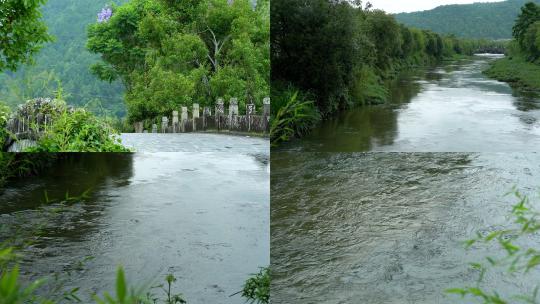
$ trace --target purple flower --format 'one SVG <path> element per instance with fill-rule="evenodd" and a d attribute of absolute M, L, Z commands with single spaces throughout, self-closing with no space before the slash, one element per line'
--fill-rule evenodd
<path fill-rule="evenodd" d="M 104 8 L 103 8 L 99 14 L 98 12 L 98 23 L 100 23 L 107 22 L 112 16 L 112 9 L 108 7 Z"/>

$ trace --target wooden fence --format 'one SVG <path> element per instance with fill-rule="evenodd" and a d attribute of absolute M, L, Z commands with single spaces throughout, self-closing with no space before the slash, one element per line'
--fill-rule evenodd
<path fill-rule="evenodd" d="M 239 115 L 239 107 L 237 98 L 231 98 L 229 104 L 228 111 L 226 111 L 223 98 L 218 99 L 213 113 L 211 107 L 204 107 L 201 114 L 200 104 L 193 104 L 190 113 L 188 107 L 182 106 L 179 111 L 173 111 L 170 117 L 162 116 L 160 126 L 156 123 L 150 124 L 144 121 L 134 123 L 135 133 L 180 133 L 202 131 L 223 131 L 244 132 L 265 133 L 269 133 L 270 107 L 270 98 L 266 97 L 263 101 L 263 107 L 258 114 L 255 104 L 250 103 L 246 105 L 245 115 Z M 144 129 L 146 124 L 149 129 Z"/>

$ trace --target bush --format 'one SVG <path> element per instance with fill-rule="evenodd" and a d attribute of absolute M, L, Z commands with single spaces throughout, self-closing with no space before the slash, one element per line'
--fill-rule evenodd
<path fill-rule="evenodd" d="M 34 148 L 30 148 L 27 152 L 129 152 L 130 150 L 123 146 L 119 138 L 119 134 L 107 124 L 94 116 L 93 114 L 82 109 L 78 109 L 71 112 L 65 111 L 54 119 L 53 125 L 47 128 L 44 135 L 38 142 L 38 146 Z"/>
<path fill-rule="evenodd" d="M 270 136 L 272 145 L 275 146 L 296 136 L 300 136 L 306 134 L 320 119 L 320 115 L 314 105 L 314 101 L 306 101 L 302 98 L 305 96 L 299 96 L 299 92 L 289 88 L 273 100 L 276 100 L 277 111 L 271 122 Z"/>
<path fill-rule="evenodd" d="M 247 280 L 245 284 L 242 292 L 242 296 L 247 299 L 248 303 L 267 304 L 270 302 L 270 272 L 269 268 L 262 268 L 258 274 L 256 274 L 251 278 Z"/>

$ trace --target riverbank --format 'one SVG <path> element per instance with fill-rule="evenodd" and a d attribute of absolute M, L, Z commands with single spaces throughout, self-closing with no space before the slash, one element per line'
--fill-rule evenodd
<path fill-rule="evenodd" d="M 321 110 L 316 94 L 300 90 L 291 84 L 279 83 L 274 85 L 272 111 L 274 116 L 271 122 L 270 137 L 272 146 L 277 147 L 286 142 L 304 137 L 321 124 L 345 111 L 360 107 L 386 104 L 391 95 L 390 88 L 402 72 L 422 69 L 448 61 L 466 58 L 468 56 L 455 54 L 446 58 L 437 60 L 429 57 L 415 57 L 399 62 L 383 75 L 371 67 L 364 67 L 356 74 L 357 80 L 355 85 L 351 90 L 350 96 L 347 102 L 339 105 L 330 110 Z"/>
<path fill-rule="evenodd" d="M 497 60 L 492 63 L 488 69 L 484 71 L 484 74 L 491 78 L 501 81 L 509 83 L 512 87 L 517 88 L 525 89 L 540 90 L 540 65 L 527 61 L 524 57 L 514 55 Z"/>
<path fill-rule="evenodd" d="M 66 157 L 71 154 L 64 154 L 64 155 L 53 153 L 36 153 L 32 154 L 20 153 L 21 154 L 0 152 L 0 194 L 4 186 L 11 180 L 24 177 L 37 175 L 50 166 L 60 158 Z"/>
<path fill-rule="evenodd" d="M 488 152 L 534 151 L 534 147 L 540 145 L 540 134 L 536 123 L 540 120 L 540 107 L 534 92 L 524 92 L 512 89 L 508 84 L 489 78 L 481 72 L 488 68 L 491 63 L 503 55 L 483 55 L 468 59 L 445 62 L 434 67 L 414 69 L 402 72 L 389 88 L 389 101 L 379 105 L 360 106 L 340 111 L 319 123 L 300 139 L 281 144 L 275 151 L 327 152 L 394 151 L 406 152 L 411 151 L 440 152 L 453 151 L 458 152 L 465 151 Z"/>
<path fill-rule="evenodd" d="M 362 73 L 358 77 L 362 80 L 359 87 L 356 86 L 355 99 L 329 112 L 321 113 L 317 103 L 312 101 L 318 99 L 312 94 L 301 92 L 290 86 L 284 89 L 284 84 L 273 92 L 280 92 L 273 97 L 275 101 L 272 105 L 274 115 L 270 135 L 273 147 L 278 147 L 285 142 L 297 140 L 308 136 L 311 132 L 327 122 L 333 120 L 348 111 L 373 106 L 382 106 L 393 103 L 396 99 L 406 99 L 412 97 L 410 92 L 402 96 L 396 96 L 395 89 L 401 85 L 403 80 L 401 76 L 407 73 L 411 74 L 430 69 L 435 69 L 439 66 L 463 60 L 472 60 L 476 55 L 452 54 L 439 59 L 428 57 L 416 57 L 398 62 L 387 73 L 383 79 L 381 75 L 376 74 L 374 70 L 367 68 L 362 69 Z"/>

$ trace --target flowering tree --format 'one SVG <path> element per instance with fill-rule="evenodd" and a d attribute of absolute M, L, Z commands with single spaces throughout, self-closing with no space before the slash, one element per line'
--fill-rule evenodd
<path fill-rule="evenodd" d="M 100 13 L 98 13 L 98 23 L 101 23 L 109 21 L 112 16 L 112 9 L 108 7 L 105 8 L 104 7 Z"/>

